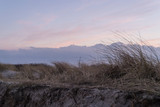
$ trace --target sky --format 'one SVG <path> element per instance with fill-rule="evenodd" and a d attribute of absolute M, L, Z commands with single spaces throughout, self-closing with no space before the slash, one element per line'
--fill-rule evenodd
<path fill-rule="evenodd" d="M 160 0 L 0 0 L 0 49 L 7 50 L 13 50 L 17 49 L 33 47 L 52 48 L 57 48 L 72 45 L 90 46 L 104 41 L 108 43 L 113 40 L 118 41 L 120 40 L 114 36 L 117 32 L 124 34 L 129 37 L 134 35 L 142 37 L 145 41 L 149 42 L 152 46 L 160 46 Z"/>

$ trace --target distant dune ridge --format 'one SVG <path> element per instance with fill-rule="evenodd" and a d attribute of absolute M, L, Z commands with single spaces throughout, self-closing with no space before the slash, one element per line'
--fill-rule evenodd
<path fill-rule="evenodd" d="M 87 47 L 85 46 L 81 46 L 71 45 L 67 47 L 55 48 L 39 48 L 31 47 L 28 49 L 10 50 L 0 50 L 0 61 L 1 63 L 18 64 L 38 63 L 42 63 L 49 64 L 52 62 L 65 62 L 73 64 L 77 64 L 79 61 L 87 63 L 89 63 L 93 61 L 93 59 L 99 57 L 98 52 L 105 47 L 112 47 L 118 44 L 124 45 L 124 44 L 120 42 L 117 42 L 110 45 L 104 46 L 106 45 L 101 44 L 97 44 L 93 46 Z M 160 47 L 154 48 L 156 47 L 151 47 L 153 48 L 157 51 L 158 55 L 160 52 Z M 147 48 L 149 46 L 142 46 Z"/>

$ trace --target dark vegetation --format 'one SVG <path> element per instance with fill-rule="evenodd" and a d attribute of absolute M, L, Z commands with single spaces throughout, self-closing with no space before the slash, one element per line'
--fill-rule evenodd
<path fill-rule="evenodd" d="M 0 64 L 0 72 L 4 72 L 8 70 L 15 71 L 18 73 L 16 75 L 12 75 L 8 77 L 5 77 L 0 74 L 0 76 L 1 80 L 9 82 L 27 83 L 34 84 L 34 83 L 39 84 L 65 85 L 91 86 L 95 86 L 117 88 L 125 90 L 145 90 L 150 92 L 159 93 L 160 91 L 160 65 L 158 57 L 156 53 L 151 46 L 146 49 L 143 48 L 147 48 L 146 47 L 136 44 L 132 42 L 128 41 L 130 43 L 127 45 L 118 44 L 112 47 L 109 47 L 105 46 L 102 50 L 99 50 L 102 56 L 105 60 L 100 63 L 90 64 L 92 65 L 81 63 L 80 62 L 78 66 L 71 65 L 67 63 L 61 62 L 59 62 L 53 63 L 53 66 L 42 64 L 28 64 L 18 65 Z"/>
<path fill-rule="evenodd" d="M 8 68 L 4 68 L 6 67 L 4 65 L 0 63 L 0 72 L 5 70 L 6 69 Z"/>

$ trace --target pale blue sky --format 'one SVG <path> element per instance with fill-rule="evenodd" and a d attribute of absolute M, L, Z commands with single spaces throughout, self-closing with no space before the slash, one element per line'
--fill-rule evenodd
<path fill-rule="evenodd" d="M 15 49 L 31 47 L 47 47 L 51 48 L 72 45 L 70 44 L 81 45 L 93 45 L 102 41 L 108 41 L 112 39 L 119 41 L 113 36 L 114 34 L 110 31 L 117 31 L 131 33 L 135 33 L 140 32 L 142 37 L 153 45 L 156 46 L 160 46 L 160 1 L 158 0 L 0 0 L 0 49 Z"/>

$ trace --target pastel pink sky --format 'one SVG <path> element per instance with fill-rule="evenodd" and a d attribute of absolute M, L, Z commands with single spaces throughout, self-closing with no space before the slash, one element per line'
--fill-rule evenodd
<path fill-rule="evenodd" d="M 0 37 L 0 49 L 9 50 L 32 47 L 41 47 L 56 48 L 71 45 L 80 45 L 89 46 L 104 42 L 109 44 L 113 39 L 116 43 L 120 39 L 115 37 L 114 31 L 118 31 L 122 33 L 132 34 L 136 35 L 139 31 L 143 39 L 147 41 L 152 45 L 157 47 L 160 46 L 160 10 L 160 1 L 158 0 L 110 0 L 68 0 L 70 1 L 62 0 L 52 0 L 54 1 L 46 0 L 34 0 L 13 1 L 5 0 L 0 3 Z"/>

